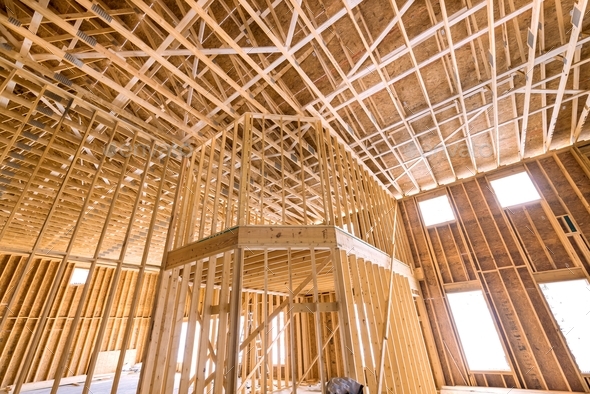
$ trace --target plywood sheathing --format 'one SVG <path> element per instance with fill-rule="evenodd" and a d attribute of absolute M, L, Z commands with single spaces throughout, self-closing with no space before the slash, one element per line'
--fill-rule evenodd
<path fill-rule="evenodd" d="M 457 220 L 449 224 L 433 227 L 423 227 L 416 198 L 409 198 L 403 201 L 404 218 L 416 267 L 424 277 L 420 283 L 433 333 L 433 342 L 441 361 L 445 384 L 584 392 L 590 392 L 589 377 L 581 373 L 540 290 L 540 284 L 548 281 L 590 278 L 590 251 L 588 241 L 590 218 L 588 207 L 590 172 L 588 157 L 575 148 L 528 161 L 511 169 L 454 184 L 441 191 L 449 196 Z M 497 328 L 511 368 L 511 372 L 469 372 L 445 296 L 448 291 L 479 289 L 483 291 Z M 518 171 L 527 171 L 542 196 L 540 201 L 505 209 L 501 208 L 490 185 L 490 178 Z M 575 225 L 575 231 L 565 225 L 565 217 Z"/>

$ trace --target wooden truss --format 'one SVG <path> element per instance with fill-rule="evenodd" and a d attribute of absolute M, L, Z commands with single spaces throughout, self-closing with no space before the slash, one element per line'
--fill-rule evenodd
<path fill-rule="evenodd" d="M 590 100 L 588 81 L 582 77 L 588 73 L 587 0 L 435 1 L 318 1 L 279 0 L 262 2 L 195 0 L 156 1 L 130 0 L 126 3 L 101 4 L 88 0 L 45 1 L 19 0 L 0 7 L 0 52 L 7 59 L 37 73 L 121 117 L 134 116 L 150 126 L 150 132 L 164 140 L 195 141 L 198 145 L 237 121 L 246 112 L 319 117 L 330 134 L 351 147 L 351 156 L 360 158 L 397 198 L 415 193 L 587 139 L 590 134 L 586 125 Z M 14 86 L 9 80 L 2 87 L 3 109 L 13 98 Z"/>
<path fill-rule="evenodd" d="M 119 117 L 47 81 L 43 75 L 24 70 L 3 58 L 0 63 L 2 97 L 9 101 L 0 111 L 2 119 L 0 161 L 3 165 L 0 180 L 2 207 L 0 215 L 0 247 L 3 255 L 0 292 L 0 358 L 7 367 L 0 369 L 0 384 L 20 393 L 24 383 L 41 380 L 53 380 L 53 393 L 57 392 L 62 377 L 84 375 L 90 385 L 102 351 L 120 350 L 119 372 L 126 360 L 126 350 L 142 348 L 145 334 L 150 301 L 156 286 L 154 271 L 158 269 L 165 246 L 168 223 L 176 197 L 178 179 L 183 167 L 182 152 L 169 143 L 150 134 L 150 126 L 137 119 Z M 89 269 L 87 283 L 74 289 L 68 283 L 74 266 Z M 85 352 L 72 357 L 67 356 L 83 344 Z M 130 361 L 134 363 L 142 358 L 141 349 Z M 122 305 L 128 299 L 129 306 Z"/>

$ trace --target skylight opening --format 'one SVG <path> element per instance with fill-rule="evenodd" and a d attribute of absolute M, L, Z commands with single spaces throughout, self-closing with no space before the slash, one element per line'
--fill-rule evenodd
<path fill-rule="evenodd" d="M 467 362 L 471 371 L 511 371 L 497 331 L 495 327 L 489 310 L 481 290 L 474 291 L 451 293 L 447 294 L 452 313 Z"/>
<path fill-rule="evenodd" d="M 455 220 L 454 214 L 449 202 L 447 195 L 441 195 L 441 196 L 426 200 L 420 201 L 419 203 L 420 210 L 426 226 L 431 226 Z"/>
<path fill-rule="evenodd" d="M 70 279 L 70 285 L 82 285 L 86 283 L 88 277 L 89 271 L 88 269 L 82 268 L 74 268 L 73 272 Z"/>
<path fill-rule="evenodd" d="M 501 205 L 504 208 L 529 202 L 538 200 L 541 198 L 527 172 L 521 172 L 516 174 L 493 180 L 490 182 Z"/>
<path fill-rule="evenodd" d="M 541 289 L 554 316 L 566 340 L 568 346 L 581 372 L 585 374 L 590 374 L 590 286 L 587 280 L 583 279 L 558 282 L 547 283 L 541 284 Z"/>

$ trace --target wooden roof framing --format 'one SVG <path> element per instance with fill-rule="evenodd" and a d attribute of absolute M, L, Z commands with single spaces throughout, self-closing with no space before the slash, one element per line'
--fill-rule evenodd
<path fill-rule="evenodd" d="M 0 157 L 4 165 L 0 180 L 0 191 L 2 198 L 2 210 L 0 214 L 0 245 L 5 250 L 52 256 L 69 256 L 75 260 L 84 261 L 93 258 L 93 250 L 98 241 L 102 247 L 97 249 L 94 258 L 107 265 L 115 263 L 121 250 L 129 250 L 125 263 L 138 263 L 144 250 L 144 240 L 148 227 L 159 229 L 150 242 L 154 252 L 148 264 L 153 266 L 161 264 L 156 251 L 163 250 L 164 238 L 175 192 L 180 162 L 178 158 L 167 161 L 169 145 L 131 124 L 88 104 L 84 100 L 47 83 L 45 79 L 15 68 L 3 58 L 0 64 L 0 74 L 5 80 L 3 96 L 9 99 L 7 107 L 0 109 L 2 120 L 2 132 L 0 136 L 4 149 Z M 156 216 L 151 214 L 158 201 L 160 206 Z M 134 231 L 126 230 L 130 221 L 135 223 Z M 122 236 L 128 231 L 128 242 L 122 242 Z M 6 88 L 13 83 L 12 93 L 7 93 Z"/>
<path fill-rule="evenodd" d="M 587 0 L 558 0 L 446 1 L 436 0 L 339 0 L 319 1 L 139 0 L 95 2 L 88 0 L 49 1 L 19 0 L 0 4 L 1 57 L 50 80 L 100 108 L 137 123 L 148 133 L 164 142 L 201 144 L 226 129 L 245 112 L 321 117 L 332 134 L 352 148 L 353 152 L 397 198 L 409 195 L 587 139 L 590 135 L 584 123 L 588 113 L 590 81 L 583 77 L 589 72 Z M 4 110 L 15 100 L 11 79 L 3 79 L 1 103 Z M 19 106 L 15 111 L 26 115 L 26 106 Z"/>

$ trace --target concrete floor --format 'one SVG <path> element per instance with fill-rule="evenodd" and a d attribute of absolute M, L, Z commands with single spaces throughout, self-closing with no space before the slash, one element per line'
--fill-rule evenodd
<path fill-rule="evenodd" d="M 123 374 L 116 394 L 136 394 L 140 373 Z M 112 378 L 104 378 L 106 379 L 94 381 L 90 388 L 90 394 L 110 394 L 113 382 Z M 63 385 L 58 390 L 58 394 L 81 394 L 83 389 L 82 385 Z M 314 385 L 304 385 L 297 388 L 297 393 L 301 394 L 316 393 L 321 392 L 320 384 Z M 23 391 L 23 393 L 32 394 L 50 394 L 51 388 L 27 391 Z M 291 393 L 291 388 L 278 391 L 274 391 L 273 394 L 287 394 Z M 177 374 L 176 378 L 175 387 L 173 394 L 177 394 L 180 374 Z"/>
<path fill-rule="evenodd" d="M 120 383 L 116 394 L 135 394 L 139 380 L 139 373 L 134 373 L 130 374 L 122 375 Z M 108 379 L 94 381 L 91 385 L 90 390 L 90 394 L 110 394 L 113 382 L 112 378 L 106 378 Z M 83 389 L 82 383 L 80 386 L 70 385 L 59 386 L 58 394 L 81 394 Z M 49 387 L 48 389 L 44 389 L 28 391 L 25 393 L 36 394 L 48 394 L 52 391 Z"/>
<path fill-rule="evenodd" d="M 322 391 L 320 385 L 318 384 L 316 385 L 304 385 L 297 388 L 297 394 L 317 393 Z M 292 392 L 291 389 L 283 389 L 285 390 L 275 391 L 274 390 L 273 394 L 289 394 Z"/>

